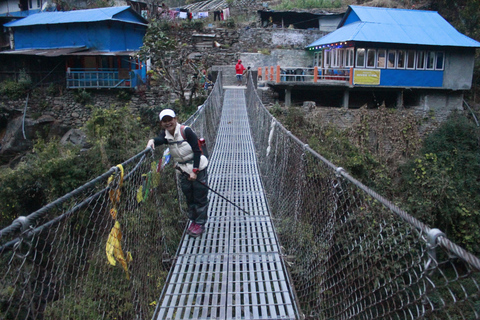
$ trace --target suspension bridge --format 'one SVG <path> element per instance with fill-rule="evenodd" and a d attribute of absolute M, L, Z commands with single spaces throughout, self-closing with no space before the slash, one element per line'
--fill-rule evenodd
<path fill-rule="evenodd" d="M 321 156 L 290 133 L 270 115 L 259 99 L 251 82 L 244 88 L 224 89 L 220 76 L 204 105 L 186 123 L 204 138 L 212 151 L 208 170 L 210 187 L 218 193 L 210 192 L 209 219 L 206 232 L 198 239 L 185 235 L 185 207 L 181 191 L 171 196 L 178 199 L 180 214 L 176 215 L 160 201 L 158 195 L 167 192 L 166 185 L 175 170 L 162 169 L 160 157 L 148 149 L 26 217 L 21 217 L 0 231 L 0 262 L 2 273 L 0 285 L 0 317 L 7 319 L 286 319 L 480 319 L 480 260 L 448 239 L 441 231 L 423 224 Z M 180 244 L 172 251 L 172 243 Z"/>

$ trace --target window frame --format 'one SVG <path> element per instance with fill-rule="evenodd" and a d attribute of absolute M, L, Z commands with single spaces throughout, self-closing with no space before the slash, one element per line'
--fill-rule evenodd
<path fill-rule="evenodd" d="M 323 67 L 325 68 L 329 68 L 331 65 L 331 49 L 327 49 L 329 50 L 325 50 L 324 53 L 325 53 L 323 58 L 324 60 Z"/>
<path fill-rule="evenodd" d="M 355 62 L 355 66 L 359 68 L 365 68 L 366 60 L 366 48 L 358 48 L 356 49 Z M 363 65 L 359 65 L 358 62 L 359 62 L 359 58 L 360 54 L 359 55 L 359 50 L 363 51 Z"/>
<path fill-rule="evenodd" d="M 436 58 L 435 51 L 427 51 L 427 53 L 425 57 L 425 70 L 435 70 L 436 62 Z M 431 56 L 432 56 L 431 67 L 429 67 L 430 57 Z"/>
<path fill-rule="evenodd" d="M 406 59 L 406 50 L 397 50 L 396 65 L 396 69 L 405 69 Z M 401 67 L 399 62 L 401 57 L 401 53 L 403 54 L 403 59 Z"/>
<path fill-rule="evenodd" d="M 416 62 L 416 69 L 419 70 L 425 70 L 425 51 L 423 50 L 419 50 L 417 51 Z M 419 68 L 419 62 L 421 62 L 421 66 Z"/>
<path fill-rule="evenodd" d="M 350 48 L 346 49 L 346 67 L 354 67 L 354 61 L 355 63 L 354 54 L 354 48 Z"/>
<path fill-rule="evenodd" d="M 385 69 L 387 66 L 387 50 L 385 49 L 378 49 L 377 52 L 376 62 L 377 68 L 380 68 Z M 379 65 L 379 60 L 383 51 L 384 56 L 383 54 L 384 61 L 383 66 Z"/>
<path fill-rule="evenodd" d="M 442 51 L 436 51 L 435 54 L 435 70 L 444 70 L 445 66 L 445 53 Z M 441 68 L 438 68 L 439 56 L 440 53 L 441 55 L 441 64 L 442 62 Z"/>
<path fill-rule="evenodd" d="M 386 61 L 387 65 L 387 69 L 394 69 L 396 68 L 397 56 L 397 50 L 388 50 L 387 53 L 387 57 Z M 393 54 L 393 66 L 389 66 L 390 59 L 390 55 Z"/>
<path fill-rule="evenodd" d="M 407 50 L 406 53 L 406 58 L 405 65 L 407 70 L 415 70 L 416 66 L 416 50 Z M 413 52 L 413 66 L 409 66 L 411 58 L 410 54 L 412 54 Z"/>
<path fill-rule="evenodd" d="M 368 48 L 366 51 L 366 68 L 375 68 L 376 66 L 376 60 L 377 54 L 376 49 Z M 373 53 L 373 58 L 372 60 L 373 64 L 371 65 L 369 64 L 370 58 L 370 53 Z"/>

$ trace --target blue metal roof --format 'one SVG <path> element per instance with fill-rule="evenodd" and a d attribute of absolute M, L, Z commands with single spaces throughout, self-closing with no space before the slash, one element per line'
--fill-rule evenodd
<path fill-rule="evenodd" d="M 347 41 L 389 43 L 441 46 L 470 47 L 480 47 L 480 43 L 460 33 L 442 17 L 435 11 L 428 11 L 374 7 L 353 6 L 349 6 L 344 18 L 340 24 L 338 29 L 308 45 L 305 47 L 311 47 Z"/>
<path fill-rule="evenodd" d="M 42 12 L 30 15 L 22 19 L 4 24 L 5 27 L 19 27 L 37 25 L 59 24 L 70 23 L 82 23 L 104 21 L 109 20 L 140 24 L 147 24 L 147 21 L 139 15 L 128 6 L 123 6 L 119 7 L 111 7 L 82 10 L 77 10 L 61 12 Z"/>

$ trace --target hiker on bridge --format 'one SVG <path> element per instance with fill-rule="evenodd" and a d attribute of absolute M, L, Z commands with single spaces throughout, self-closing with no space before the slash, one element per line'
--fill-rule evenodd
<path fill-rule="evenodd" d="M 180 180 L 181 188 L 186 198 L 188 209 L 188 218 L 192 221 L 187 231 L 190 236 L 197 237 L 201 235 L 205 230 L 205 225 L 209 216 L 207 212 L 209 201 L 207 196 L 208 192 L 208 180 L 207 171 L 208 159 L 203 155 L 199 145 L 197 135 L 190 127 L 179 124 L 174 111 L 170 109 L 165 109 L 160 112 L 159 116 L 161 123 L 163 129 L 157 137 L 148 141 L 147 146 L 153 149 L 159 145 L 168 144 L 170 149 L 170 153 L 179 168 L 184 174 L 180 174 Z"/>
<path fill-rule="evenodd" d="M 238 61 L 235 67 L 237 82 L 237 84 L 238 86 L 242 85 L 243 81 L 243 76 L 246 72 L 246 70 L 244 66 L 243 65 L 241 60 L 238 60 Z"/>

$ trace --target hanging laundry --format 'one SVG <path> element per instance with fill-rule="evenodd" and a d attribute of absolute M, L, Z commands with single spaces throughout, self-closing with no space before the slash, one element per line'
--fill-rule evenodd
<path fill-rule="evenodd" d="M 223 9 L 223 18 L 224 20 L 229 18 L 230 14 L 229 16 L 229 8 L 225 8 L 227 9 Z"/>
<path fill-rule="evenodd" d="M 179 14 L 179 18 L 184 19 L 188 18 L 187 17 L 187 12 L 180 12 Z"/>
<path fill-rule="evenodd" d="M 208 16 L 208 12 L 199 12 L 198 14 L 199 18 L 207 18 Z"/>

